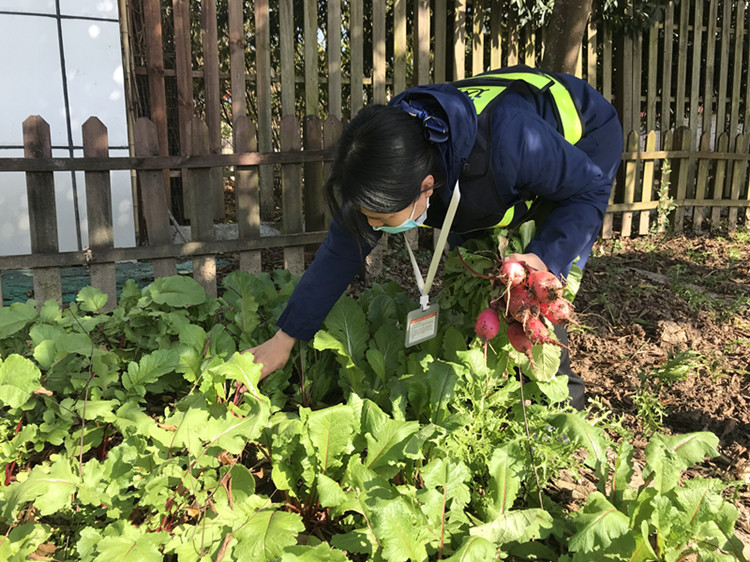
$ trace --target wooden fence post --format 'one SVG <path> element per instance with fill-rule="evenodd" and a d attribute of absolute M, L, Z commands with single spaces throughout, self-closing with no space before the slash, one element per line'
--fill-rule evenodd
<path fill-rule="evenodd" d="M 741 185 L 745 177 L 745 173 L 747 168 L 747 161 L 743 160 L 736 160 L 733 165 L 733 169 L 730 193 L 730 198 L 732 202 L 739 202 L 740 199 Z M 736 136 L 735 147 L 734 152 L 738 154 L 747 154 L 748 142 L 750 138 L 750 133 L 745 133 Z M 728 213 L 728 228 L 729 232 L 735 232 L 737 225 L 738 207 L 730 206 Z"/>
<path fill-rule="evenodd" d="M 661 171 L 661 176 L 659 200 L 657 207 L 657 233 L 666 233 L 668 221 L 668 211 L 670 194 L 672 191 L 671 181 L 673 176 L 672 171 L 672 164 L 670 160 L 666 159 L 662 162 Z M 668 129 L 662 136 L 662 150 L 667 152 L 671 151 L 674 143 L 674 135 L 672 131 Z"/>
<path fill-rule="evenodd" d="M 53 172 L 27 172 L 26 176 L 31 249 L 32 253 L 55 253 L 59 252 L 54 181 Z M 29 158 L 51 158 L 51 138 L 49 124 L 36 114 L 27 118 L 23 123 L 24 157 Z M 62 304 L 62 289 L 59 268 L 51 267 L 33 269 L 34 297 L 38 302 L 39 309 L 49 299 Z"/>
<path fill-rule="evenodd" d="M 145 24 L 145 39 L 148 63 L 147 69 L 149 100 L 149 113 L 158 133 L 158 150 L 157 155 L 167 156 L 169 154 L 166 91 L 164 79 L 165 72 L 162 39 L 163 41 L 160 0 L 144 0 L 143 9 Z M 169 180 L 168 171 L 165 170 L 162 185 L 168 200 L 169 198 Z"/>
<path fill-rule="evenodd" d="M 722 200 L 727 167 L 727 160 L 717 160 L 716 167 L 714 176 L 712 198 L 715 200 Z M 719 229 L 721 217 L 721 205 L 712 207 L 711 214 L 711 231 L 713 232 Z M 728 152 L 729 138 L 727 132 L 722 132 L 719 136 L 716 145 L 716 151 L 724 153 Z"/>
<path fill-rule="evenodd" d="M 695 197 L 696 201 L 701 201 L 705 198 L 710 162 L 708 159 L 703 158 L 698 160 L 698 165 L 696 183 L 696 192 Z M 693 210 L 693 232 L 698 233 L 702 232 L 702 224 L 706 214 L 706 207 L 696 204 Z M 711 136 L 710 131 L 706 131 L 701 137 L 700 142 L 700 152 L 710 152 Z"/>
<path fill-rule="evenodd" d="M 164 183 L 165 172 L 157 170 L 139 170 L 138 175 L 140 196 L 149 245 L 171 244 L 171 236 L 167 198 Z M 138 119 L 135 124 L 135 152 L 138 157 L 158 156 L 159 152 L 156 125 L 148 119 L 144 117 Z M 171 276 L 177 273 L 175 258 L 163 258 L 152 260 L 155 278 Z"/>
<path fill-rule="evenodd" d="M 680 157 L 677 162 L 677 173 L 672 177 L 676 177 L 675 200 L 676 207 L 674 215 L 674 221 L 673 225 L 675 233 L 682 233 L 684 229 L 684 221 L 685 211 L 684 202 L 686 198 L 688 179 L 689 175 L 690 161 L 689 157 Z M 689 128 L 685 127 L 678 127 L 675 132 L 674 139 L 674 146 L 676 150 L 685 152 L 690 151 L 692 143 L 692 134 Z"/>
<path fill-rule="evenodd" d="M 214 229 L 213 222 L 215 207 L 215 185 L 211 182 L 217 177 L 212 168 L 191 168 L 188 173 L 188 180 L 189 200 L 192 207 L 189 214 L 191 225 L 191 240 L 195 242 L 214 241 Z M 216 256 L 197 256 L 192 259 L 193 267 L 193 277 L 205 290 L 210 297 L 217 297 L 216 264 Z M 210 151 L 209 131 L 207 125 L 197 117 L 193 117 L 191 128 L 191 134 L 193 146 L 193 155 L 208 155 Z"/>
<path fill-rule="evenodd" d="M 324 169 L 322 161 L 318 162 L 308 162 L 304 164 L 304 213 L 305 231 L 318 231 L 327 229 L 326 212 L 326 206 L 324 190 Z M 323 138 L 321 122 L 317 116 L 307 115 L 304 121 L 304 149 L 309 150 L 318 150 L 323 148 Z"/>
<path fill-rule="evenodd" d="M 624 204 L 632 206 L 634 200 L 635 188 L 637 181 L 637 172 L 640 161 L 637 157 L 635 160 L 627 160 L 625 166 Z M 632 228 L 632 223 L 633 211 L 624 211 L 622 216 L 621 229 L 621 236 L 626 237 L 630 237 Z M 640 147 L 639 136 L 636 131 L 631 131 L 628 137 L 626 148 L 627 152 L 639 152 Z"/>
<path fill-rule="evenodd" d="M 110 174 L 106 171 L 86 171 L 85 180 L 89 247 L 93 253 L 94 261 L 98 250 L 112 248 L 114 244 Z M 97 117 L 91 117 L 82 125 L 83 149 L 85 157 L 93 157 L 106 158 L 108 154 L 108 132 L 106 127 Z M 94 263 L 90 264 L 91 285 L 99 289 L 108 296 L 107 302 L 101 310 L 106 312 L 114 309 L 117 302 L 115 263 Z"/>
<path fill-rule="evenodd" d="M 298 233 L 302 232 L 303 218 L 302 208 L 301 171 L 300 164 L 283 164 L 281 170 L 282 208 L 283 212 L 282 221 L 282 229 L 285 234 Z M 301 144 L 299 123 L 293 115 L 282 116 L 281 125 L 281 151 L 297 151 L 301 150 Z M 284 251 L 284 268 L 295 274 L 301 274 L 304 270 L 304 247 L 286 247 Z"/>
<path fill-rule="evenodd" d="M 655 164 L 653 159 L 644 160 L 643 170 L 641 202 L 651 202 L 653 195 L 654 169 Z M 645 210 L 640 212 L 638 234 L 645 235 L 649 233 L 650 223 L 650 210 Z M 645 149 L 647 153 L 655 150 L 656 142 L 656 136 L 655 131 L 651 130 L 647 136 Z"/>
<path fill-rule="evenodd" d="M 235 185 L 237 212 L 238 234 L 239 238 L 260 238 L 260 212 L 258 167 L 242 167 L 238 166 L 235 171 Z M 256 129 L 247 115 L 235 116 L 234 131 L 236 152 L 253 152 L 257 151 Z M 256 274 L 262 272 L 261 251 L 240 251 L 240 270 Z"/>

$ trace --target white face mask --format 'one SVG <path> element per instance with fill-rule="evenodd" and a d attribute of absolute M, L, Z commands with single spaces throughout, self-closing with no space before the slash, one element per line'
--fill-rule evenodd
<path fill-rule="evenodd" d="M 418 200 L 415 202 L 410 217 L 398 226 L 373 226 L 372 228 L 377 231 L 381 231 L 392 234 L 404 232 L 424 224 L 427 216 L 427 211 L 429 207 L 429 198 L 427 198 L 425 211 L 418 217 L 414 220 L 413 215 L 416 210 L 416 204 Z"/>

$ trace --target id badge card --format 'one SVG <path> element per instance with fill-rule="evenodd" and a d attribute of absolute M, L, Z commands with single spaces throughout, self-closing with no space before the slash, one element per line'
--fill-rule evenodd
<path fill-rule="evenodd" d="M 425 309 L 419 308 L 408 313 L 406 323 L 405 347 L 409 347 L 430 339 L 436 336 L 437 332 L 439 307 L 438 304 L 431 304 Z"/>

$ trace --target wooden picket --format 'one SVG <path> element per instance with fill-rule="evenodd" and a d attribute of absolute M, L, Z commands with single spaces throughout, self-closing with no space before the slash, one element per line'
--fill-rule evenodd
<path fill-rule="evenodd" d="M 540 31 L 520 24 L 504 2 L 485 0 L 392 0 L 380 2 L 330 0 L 325 19 L 316 0 L 259 0 L 218 4 L 212 0 L 139 0 L 138 18 L 125 1 L 124 30 L 134 30 L 128 39 L 126 81 L 138 89 L 138 103 L 128 103 L 133 141 L 132 157 L 109 157 L 106 148 L 106 126 L 94 117 L 83 126 L 84 158 L 52 158 L 47 124 L 38 116 L 24 122 L 25 158 L 0 158 L 0 171 L 23 171 L 27 176 L 32 254 L 0 257 L 0 269 L 33 267 L 36 298 L 60 300 L 59 266 L 88 264 L 94 284 L 111 296 L 108 305 L 113 307 L 115 262 L 130 259 L 152 260 L 156 277 L 175 274 L 178 256 L 194 260 L 194 275 L 212 295 L 216 288 L 216 255 L 236 251 L 242 270 L 259 272 L 264 248 L 283 248 L 285 264 L 294 273 L 304 269 L 304 246 L 321 242 L 330 216 L 323 197 L 334 145 L 346 122 L 366 103 L 386 103 L 391 96 L 417 83 L 443 82 L 517 62 L 540 63 Z M 583 40 L 578 73 L 615 105 L 624 124 L 623 166 L 612 194 L 601 233 L 604 238 L 643 235 L 672 228 L 675 232 L 733 231 L 750 219 L 749 157 L 750 135 L 750 80 L 746 74 L 749 14 L 744 4 L 725 0 L 668 3 L 663 17 L 640 37 L 617 36 L 607 24 L 591 19 Z M 85 171 L 90 246 L 87 251 L 58 252 L 53 179 L 56 171 Z M 134 170 L 138 185 L 139 248 L 113 248 L 109 174 L 113 170 Z M 191 224 L 191 241 L 173 243 L 170 215 L 175 177 L 182 180 L 185 215 Z M 215 222 L 225 222 L 224 178 L 234 192 L 237 239 L 214 239 Z M 280 234 L 261 237 L 261 222 L 279 221 Z"/>
<path fill-rule="evenodd" d="M 31 249 L 32 253 L 54 253 L 58 251 L 57 215 L 53 172 L 27 172 L 26 177 Z M 23 122 L 24 156 L 31 159 L 51 158 L 51 137 L 49 124 L 39 116 L 31 116 Z M 34 295 L 40 305 L 48 300 L 62 301 L 62 291 L 60 273 L 58 268 L 40 267 L 33 271 Z"/>
<path fill-rule="evenodd" d="M 97 171 L 90 171 L 85 173 L 86 190 L 86 200 L 89 246 L 93 253 L 103 249 L 112 248 L 114 244 L 114 236 L 110 176 L 109 172 Z M 108 153 L 108 136 L 107 129 L 97 117 L 91 117 L 83 125 L 82 129 L 83 137 L 84 157 L 106 157 Z M 117 304 L 115 263 L 93 263 L 89 266 L 92 286 L 99 288 L 109 297 L 102 311 L 112 310 Z"/>

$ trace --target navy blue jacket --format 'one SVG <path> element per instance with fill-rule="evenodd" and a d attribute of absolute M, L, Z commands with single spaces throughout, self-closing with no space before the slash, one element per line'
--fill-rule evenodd
<path fill-rule="evenodd" d="M 622 154 L 622 130 L 614 107 L 586 82 L 569 75 L 555 75 L 567 84 L 579 108 L 584 125 L 583 138 L 573 146 L 558 133 L 553 103 L 550 97 L 520 87 L 509 90 L 493 110 L 491 125 L 492 137 L 491 163 L 494 181 L 472 183 L 468 191 L 462 187 L 459 211 L 464 217 L 491 211 L 500 214 L 519 201 L 532 198 L 541 198 L 551 202 L 552 210 L 525 251 L 537 254 L 554 274 L 566 276 L 574 260 L 582 269 L 601 228 L 612 185 Z M 328 313 L 361 268 L 364 259 L 356 240 L 334 220 L 312 263 L 299 282 L 278 322 L 278 326 L 293 337 L 306 340 L 311 339 Z M 454 186 L 473 147 L 477 134 L 477 116 L 473 104 L 465 94 L 449 84 L 415 86 L 396 96 L 389 104 L 399 107 L 402 99 L 445 121 L 449 131 L 445 141 L 438 143 L 446 179 L 445 186 L 433 193 L 426 224 L 440 228 Z"/>

